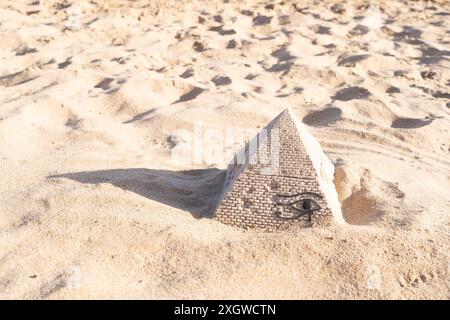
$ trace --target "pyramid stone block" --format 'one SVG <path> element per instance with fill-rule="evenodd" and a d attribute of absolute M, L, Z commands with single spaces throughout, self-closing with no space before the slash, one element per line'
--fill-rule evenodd
<path fill-rule="evenodd" d="M 245 228 L 261 228 L 271 230 L 286 228 L 294 224 L 305 227 L 343 222 L 340 205 L 333 181 L 334 177 L 334 166 L 323 152 L 320 145 L 308 130 L 288 108 L 273 120 L 257 135 L 240 150 L 228 166 L 222 197 L 213 217 L 224 224 Z"/>

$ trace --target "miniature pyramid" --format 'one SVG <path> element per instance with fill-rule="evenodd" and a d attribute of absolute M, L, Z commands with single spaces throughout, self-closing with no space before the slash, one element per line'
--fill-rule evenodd
<path fill-rule="evenodd" d="M 262 228 L 270 230 L 285 228 L 293 224 L 305 227 L 320 225 L 328 225 L 334 222 L 343 222 L 340 205 L 333 181 L 334 177 L 334 166 L 323 152 L 320 145 L 307 129 L 290 110 L 286 109 L 273 120 L 255 137 L 242 148 L 230 163 L 227 172 L 222 196 L 214 215 L 215 219 L 226 224 L 244 228 Z"/>

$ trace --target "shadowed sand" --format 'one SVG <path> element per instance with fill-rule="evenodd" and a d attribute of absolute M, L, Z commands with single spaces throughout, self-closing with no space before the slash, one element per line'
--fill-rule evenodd
<path fill-rule="evenodd" d="M 211 217 L 213 213 L 220 194 L 222 190 L 225 174 L 224 170 L 212 169 L 206 169 L 179 171 L 161 170 L 153 170 L 141 168 L 129 169 L 103 170 L 96 171 L 71 173 L 49 176 L 49 179 L 63 178 L 70 179 L 86 184 L 99 184 L 108 183 L 121 189 L 133 192 L 139 195 L 191 213 L 195 218 Z"/>

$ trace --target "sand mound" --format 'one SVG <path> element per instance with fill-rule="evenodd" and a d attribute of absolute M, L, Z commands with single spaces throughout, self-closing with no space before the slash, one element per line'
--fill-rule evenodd
<path fill-rule="evenodd" d="M 344 218 L 348 224 L 355 225 L 363 225 L 378 224 L 387 226 L 404 221 L 403 226 L 411 222 L 405 204 L 400 200 L 405 197 L 405 193 L 398 188 L 398 183 L 389 182 L 373 176 L 369 169 L 363 169 L 354 164 L 350 165 L 340 164 L 336 169 L 335 183 L 342 206 L 343 214 Z M 399 211 L 401 206 L 403 211 Z"/>

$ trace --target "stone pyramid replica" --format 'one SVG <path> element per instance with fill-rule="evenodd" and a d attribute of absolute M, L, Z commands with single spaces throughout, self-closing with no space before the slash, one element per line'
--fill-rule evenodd
<path fill-rule="evenodd" d="M 320 225 L 328 225 L 334 222 L 341 223 L 343 221 L 340 205 L 333 181 L 334 177 L 334 166 L 323 152 L 319 144 L 307 129 L 290 110 L 286 109 L 273 120 L 255 137 L 242 148 L 230 163 L 227 171 L 223 194 L 216 210 L 214 218 L 223 223 L 244 228 L 262 228 L 270 230 L 285 228 L 295 224 L 305 227 Z"/>

